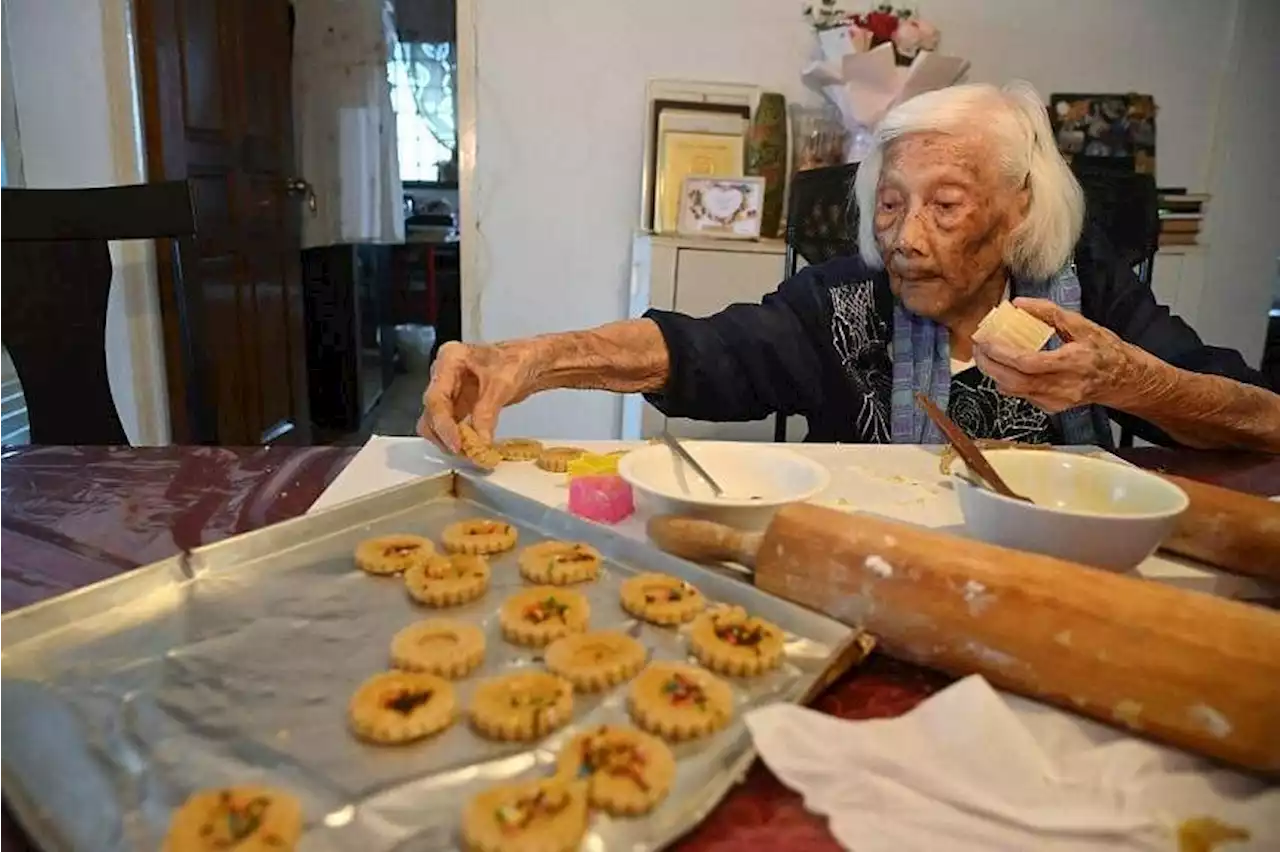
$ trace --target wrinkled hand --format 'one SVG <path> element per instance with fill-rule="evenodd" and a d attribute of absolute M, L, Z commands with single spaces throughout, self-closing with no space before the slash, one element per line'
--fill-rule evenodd
<path fill-rule="evenodd" d="M 1056 413 L 1085 404 L 1101 404 L 1119 408 L 1117 401 L 1134 388 L 1133 375 L 1137 361 L 1133 347 L 1108 330 L 1047 300 L 1019 298 L 1013 304 L 1055 328 L 1064 343 L 1054 351 L 1021 352 L 996 344 L 985 345 L 974 344 L 975 362 L 982 372 L 994 379 L 1001 393 L 1026 399 L 1049 413 Z"/>
<path fill-rule="evenodd" d="M 536 391 L 538 352 L 533 341 L 516 341 L 494 345 L 470 345 L 451 341 L 440 348 L 432 368 L 432 378 L 423 396 L 424 410 L 417 424 L 417 432 L 451 454 L 460 451 L 459 423 L 470 417 L 473 426 L 484 440 L 492 441 L 500 409 L 524 399 Z"/>

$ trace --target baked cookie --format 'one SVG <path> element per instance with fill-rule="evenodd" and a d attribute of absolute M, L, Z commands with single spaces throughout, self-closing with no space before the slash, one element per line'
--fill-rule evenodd
<path fill-rule="evenodd" d="M 466 848 L 472 852 L 571 852 L 578 849 L 587 830 L 588 816 L 586 783 L 550 778 L 499 785 L 478 794 L 469 801 L 463 813 L 462 832 Z"/>
<path fill-rule="evenodd" d="M 566 636 L 552 642 L 545 652 L 545 664 L 550 671 L 570 681 L 579 692 L 591 692 L 603 690 L 629 679 L 643 667 L 646 657 L 645 648 L 639 641 L 623 633 L 614 631 L 595 631 Z"/>
<path fill-rule="evenodd" d="M 558 473 L 566 473 L 569 463 L 584 455 L 586 451 L 578 448 L 568 447 L 553 447 L 544 449 L 539 455 L 536 463 L 538 467 L 549 472 Z"/>
<path fill-rule="evenodd" d="M 672 576 L 658 573 L 643 573 L 624 581 L 621 588 L 621 604 L 624 610 L 639 619 L 659 625 L 674 625 L 689 621 L 702 611 L 706 604 L 706 600 L 697 588 L 686 582 Z"/>
<path fill-rule="evenodd" d="M 577 591 L 551 586 L 535 586 L 520 591 L 505 601 L 499 612 L 499 620 L 505 638 L 517 644 L 541 647 L 563 636 L 585 631 L 589 618 L 589 606 L 585 597 Z"/>
<path fill-rule="evenodd" d="M 768 621 L 748 615 L 741 606 L 721 607 L 707 612 L 695 619 L 690 632 L 690 647 L 693 654 L 707 668 L 720 673 L 747 677 L 760 674 L 778 665 L 784 654 L 784 635 L 781 629 Z"/>
<path fill-rule="evenodd" d="M 476 626 L 464 622 L 442 619 L 427 619 L 405 627 L 394 636 L 391 645 L 391 660 L 398 669 L 425 672 L 451 679 L 463 678 L 480 665 L 484 659 L 485 639 L 483 632 Z"/>
<path fill-rule="evenodd" d="M 539 738 L 561 727 L 571 719 L 573 708 L 573 688 L 569 682 L 546 672 L 524 671 L 484 680 L 476 689 L 470 711 L 471 724 L 480 733 L 493 739 L 525 741 Z"/>
<path fill-rule="evenodd" d="M 494 447 L 506 461 L 529 461 L 536 460 L 543 451 L 543 444 L 535 439 L 521 438 L 513 438 L 498 442 Z"/>
<path fill-rule="evenodd" d="M 733 716 L 733 693 L 727 683 L 698 666 L 680 663 L 652 663 L 631 682 L 628 695 L 628 704 L 632 717 L 641 728 L 673 741 L 689 740 L 707 735 L 727 725 Z"/>
<path fill-rule="evenodd" d="M 555 585 L 565 585 L 593 580 L 599 575 L 602 555 L 594 548 L 581 542 L 547 541 L 526 547 L 519 556 L 520 573 L 526 579 L 535 583 Z"/>
<path fill-rule="evenodd" d="M 362 541 L 357 547 L 354 556 L 357 566 L 368 573 L 378 575 L 392 575 L 401 573 L 416 565 L 424 564 L 427 559 L 435 554 L 435 546 L 430 540 L 420 536 L 405 534 L 395 534 Z"/>
<path fill-rule="evenodd" d="M 491 471 L 503 460 L 502 454 L 489 443 L 483 440 L 470 423 L 463 423 L 459 424 L 462 454 L 479 468 Z"/>
<path fill-rule="evenodd" d="M 405 583 L 409 595 L 421 603 L 434 607 L 449 607 L 469 602 L 483 596 L 488 589 L 490 578 L 490 568 L 485 558 L 476 554 L 456 553 L 449 555 L 437 554 L 405 571 Z"/>
<path fill-rule="evenodd" d="M 302 807 L 297 797 L 278 789 L 256 785 L 243 785 L 196 792 L 173 814 L 163 848 L 164 852 L 201 852 L 233 849 L 237 852 L 287 852 L 294 849 L 302 834 Z"/>
<path fill-rule="evenodd" d="M 361 738 L 380 744 L 402 743 L 430 736 L 448 727 L 454 720 L 456 705 L 453 687 L 447 680 L 432 674 L 417 672 L 389 672 L 376 675 L 369 679 L 356 691 L 350 702 L 348 715 L 351 728 Z"/>
<path fill-rule="evenodd" d="M 557 762 L 557 771 L 563 778 L 587 780 L 588 786 L 588 803 L 615 816 L 634 816 L 646 813 L 666 796 L 673 782 L 676 770 L 675 758 L 666 743 L 651 735 L 627 726 L 602 725 L 577 735 L 561 750 Z"/>
<path fill-rule="evenodd" d="M 502 521 L 476 518 L 451 524 L 442 532 L 442 539 L 445 550 L 451 553 L 487 554 L 503 552 L 511 549 L 515 546 L 518 536 L 516 528 L 510 524 Z"/>

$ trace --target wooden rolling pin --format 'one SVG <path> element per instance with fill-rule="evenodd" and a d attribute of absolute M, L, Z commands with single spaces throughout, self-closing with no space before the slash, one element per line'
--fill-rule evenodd
<path fill-rule="evenodd" d="M 1236 491 L 1166 474 L 1166 479 L 1181 487 L 1191 500 L 1188 509 L 1180 518 L 1172 534 L 1161 545 L 1162 549 L 1233 573 L 1280 582 L 1280 503 Z"/>
<path fill-rule="evenodd" d="M 782 508 L 765 533 L 743 533 L 709 522 L 666 517 L 650 521 L 650 536 L 663 550 L 697 561 L 738 561 L 754 567 L 756 586 L 873 632 L 890 655 L 962 676 L 978 672 L 1000 687 L 1049 702 L 1224 761 L 1272 775 L 1280 774 L 1280 612 L 876 518 L 801 504 Z"/>

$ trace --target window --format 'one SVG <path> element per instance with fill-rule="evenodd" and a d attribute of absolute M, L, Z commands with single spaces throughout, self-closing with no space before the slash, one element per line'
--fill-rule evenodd
<path fill-rule="evenodd" d="M 455 46 L 450 43 L 405 42 L 396 43 L 388 68 L 393 109 L 396 115 L 398 152 L 401 177 L 403 182 L 456 183 L 456 119 L 454 94 L 456 75 Z"/>

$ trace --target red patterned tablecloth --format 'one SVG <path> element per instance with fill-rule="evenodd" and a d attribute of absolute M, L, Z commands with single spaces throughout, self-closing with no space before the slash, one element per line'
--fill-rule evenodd
<path fill-rule="evenodd" d="M 221 448 L 93 448 L 47 447 L 5 451 L 0 469 L 0 511 L 2 515 L 0 602 L 6 611 L 48 598 L 199 545 L 302 514 L 354 456 L 356 448 L 319 447 Z M 839 849 L 822 820 L 806 811 L 799 797 L 781 785 L 758 761 L 744 782 L 675 848 L 703 852 L 771 848 L 796 852 Z M 838 680 L 814 703 L 818 709 L 846 719 L 898 716 L 949 682 L 945 676 L 874 655 L 867 663 Z M 1280 459 L 1247 455 L 1160 450 L 1133 450 L 1123 454 L 1141 465 L 1264 495 L 1280 494 Z M 1 838 L 5 852 L 33 847 L 5 809 Z"/>

